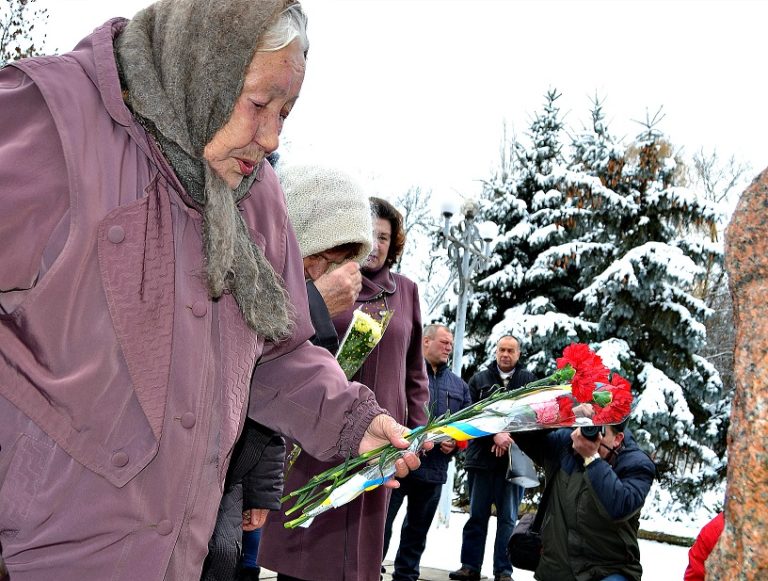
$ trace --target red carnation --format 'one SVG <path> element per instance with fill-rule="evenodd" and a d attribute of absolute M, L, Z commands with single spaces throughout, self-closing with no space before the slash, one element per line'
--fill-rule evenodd
<path fill-rule="evenodd" d="M 571 424 L 576 420 L 573 410 L 573 403 L 571 398 L 567 396 L 558 396 L 557 401 L 559 408 L 560 423 L 565 424 Z"/>
<path fill-rule="evenodd" d="M 573 368 L 577 368 L 580 362 L 586 359 L 593 353 L 588 345 L 579 343 L 572 343 L 564 349 L 562 357 L 556 360 L 557 368 L 560 369 L 571 363 Z"/>
<path fill-rule="evenodd" d="M 571 382 L 572 392 L 577 401 L 581 403 L 586 403 L 592 401 L 592 396 L 596 383 L 608 383 L 608 370 L 603 363 L 601 358 L 585 344 L 572 343 L 563 350 L 563 357 L 557 359 L 557 367 L 560 369 L 570 364 L 576 371 Z"/>
<path fill-rule="evenodd" d="M 611 385 L 625 389 L 629 394 L 631 391 L 631 387 L 629 382 L 624 378 L 617 373 L 613 372 L 610 382 Z"/>
<path fill-rule="evenodd" d="M 608 391 L 611 395 L 611 401 L 603 407 L 596 406 L 596 412 L 593 418 L 594 424 L 613 424 L 620 423 L 629 415 L 633 398 L 631 392 L 631 387 L 627 380 L 616 373 L 614 373 L 609 384 L 602 387 L 600 391 Z"/>

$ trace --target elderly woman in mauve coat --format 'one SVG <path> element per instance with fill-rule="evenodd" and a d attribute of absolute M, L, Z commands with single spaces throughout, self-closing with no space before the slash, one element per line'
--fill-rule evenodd
<path fill-rule="evenodd" d="M 379 403 L 398 421 L 412 428 L 427 423 L 424 405 L 428 398 L 428 383 L 421 348 L 421 320 L 418 291 L 415 283 L 390 269 L 403 250 L 405 238 L 401 215 L 390 203 L 378 198 L 371 198 L 373 225 L 373 249 L 362 265 L 362 288 L 355 305 L 378 320 L 387 309 L 395 312 L 379 345 L 373 350 L 353 379 L 364 382 L 371 387 Z M 278 579 L 286 581 L 378 581 L 380 576 L 383 535 L 390 491 L 380 488 L 364 494 L 346 505 L 319 515 L 308 528 L 285 529 L 282 525 L 286 518 L 284 514 L 271 516 L 262 540 L 259 561 L 261 565 L 278 572 Z M 291 491 L 306 483 L 311 476 L 329 468 L 332 464 L 317 461 L 301 453 L 287 476 L 285 491 Z M 352 309 L 332 319 L 339 335 L 343 336 L 352 318 Z"/>
<path fill-rule="evenodd" d="M 330 353 L 307 342 L 313 335 L 301 258 L 277 176 L 264 158 L 278 148 L 281 128 L 297 101 L 304 76 L 308 46 L 304 12 L 295 0 L 159 0 L 130 20 L 110 19 L 66 54 L 20 60 L 0 69 L 0 552 L 13 581 L 190 580 L 199 578 L 233 450 L 246 418 L 300 441 L 307 451 L 329 462 L 391 442 L 406 448 L 401 427 L 380 408 L 369 388 L 348 381 Z M 419 464 L 412 453 L 398 466 L 402 475 Z"/>

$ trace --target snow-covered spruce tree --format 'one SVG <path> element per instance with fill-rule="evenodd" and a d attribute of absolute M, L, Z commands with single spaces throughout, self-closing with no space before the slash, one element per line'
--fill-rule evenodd
<path fill-rule="evenodd" d="M 701 354 L 717 368 L 723 383 L 723 395 L 719 402 L 725 417 L 729 416 L 730 404 L 734 389 L 733 364 L 733 351 L 735 339 L 735 330 L 732 301 L 728 285 L 728 279 L 722 257 L 707 264 L 706 274 L 697 293 L 715 313 L 706 321 L 707 333 L 707 344 Z M 723 243 L 723 234 L 740 194 L 748 184 L 752 171 L 749 164 L 740 162 L 733 156 L 722 159 L 716 150 L 705 154 L 703 149 L 694 154 L 689 174 L 689 178 L 696 188 L 706 199 L 720 207 L 721 219 L 717 229 L 719 244 Z M 722 429 L 722 448 L 724 449 L 726 429 Z"/>
<path fill-rule="evenodd" d="M 500 228 L 491 260 L 486 269 L 476 275 L 473 284 L 475 293 L 470 302 L 467 326 L 469 360 L 479 366 L 493 357 L 493 348 L 497 339 L 504 334 L 513 333 L 522 343 L 524 364 L 538 376 L 544 376 L 554 369 L 556 359 L 570 342 L 588 340 L 594 327 L 579 316 L 581 305 L 573 299 L 580 288 L 579 258 L 587 252 L 580 237 L 582 221 L 580 215 L 588 211 L 570 189 L 577 180 L 568 169 L 562 151 L 563 123 L 557 103 L 560 94 L 551 89 L 546 95 L 543 110 L 535 115 L 528 133 L 529 142 L 512 139 L 502 154 L 502 162 L 493 177 L 485 184 L 481 206 L 482 219 L 493 220 Z"/>
<path fill-rule="evenodd" d="M 711 486 L 721 479 L 725 463 L 722 436 L 723 411 L 719 405 L 722 385 L 715 368 L 699 355 L 706 341 L 704 322 L 710 311 L 704 302 L 692 294 L 697 280 L 704 272 L 703 266 L 720 252 L 716 246 L 700 237 L 691 237 L 691 228 L 709 228 L 718 217 L 714 207 L 684 186 L 684 168 L 662 133 L 656 129 L 657 118 L 647 122 L 643 132 L 627 150 L 620 177 L 611 187 L 623 200 L 620 209 L 604 208 L 601 218 L 604 240 L 614 245 L 614 260 L 576 297 L 584 302 L 584 315 L 598 325 L 598 340 L 624 346 L 621 358 L 625 372 L 639 395 L 634 413 L 636 438 L 653 450 L 663 484 L 680 501 L 697 498 L 702 487 Z"/>
<path fill-rule="evenodd" d="M 615 259 L 617 228 L 609 227 L 619 217 L 633 212 L 635 205 L 633 200 L 615 191 L 620 187 L 625 160 L 625 148 L 608 130 L 601 102 L 595 97 L 591 113 L 592 127 L 585 127 L 572 138 L 571 148 L 568 196 L 578 200 L 578 205 L 589 210 L 579 215 L 581 221 L 579 235 L 585 245 L 579 258 L 581 270 L 581 289 L 588 285 Z"/>

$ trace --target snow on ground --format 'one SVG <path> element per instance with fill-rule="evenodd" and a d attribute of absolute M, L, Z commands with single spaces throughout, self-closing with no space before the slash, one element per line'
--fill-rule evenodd
<path fill-rule="evenodd" d="M 451 512 L 449 526 L 437 526 L 437 516 L 429 532 L 426 548 L 421 562 L 422 566 L 451 571 L 461 567 L 460 559 L 462 528 L 468 517 L 467 513 Z M 640 540 L 641 560 L 644 572 L 643 578 L 653 581 L 667 581 L 682 580 L 687 563 L 688 548 L 664 543 Z M 483 575 L 493 578 L 492 561 L 496 522 L 495 516 L 490 518 L 486 548 L 482 571 Z M 386 559 L 394 560 L 399 542 L 399 535 L 405 511 L 404 507 L 398 515 L 393 527 L 392 538 Z M 513 574 L 514 581 L 534 581 L 533 572 L 515 570 Z"/>

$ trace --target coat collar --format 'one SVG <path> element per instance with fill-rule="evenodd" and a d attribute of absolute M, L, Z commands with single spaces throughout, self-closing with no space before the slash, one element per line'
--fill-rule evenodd
<path fill-rule="evenodd" d="M 428 375 L 436 377 L 440 375 L 447 369 L 448 365 L 447 363 L 441 363 L 438 367 L 436 372 L 434 372 L 432 367 L 430 363 L 425 359 L 425 364 L 428 374 Z"/>
<path fill-rule="evenodd" d="M 98 28 L 90 35 L 81 40 L 70 54 L 79 64 L 94 84 L 100 94 L 103 105 L 112 119 L 127 130 L 139 147 L 164 176 L 171 186 L 180 196 L 185 204 L 200 211 L 201 207 L 191 197 L 186 191 L 158 146 L 149 134 L 138 122 L 124 101 L 114 50 L 114 41 L 124 29 L 128 22 L 126 18 L 113 18 Z"/>
<path fill-rule="evenodd" d="M 493 376 L 500 381 L 501 381 L 501 377 L 497 362 L 494 360 L 493 362 L 488 365 L 488 369 Z"/>
<path fill-rule="evenodd" d="M 394 274 L 390 272 L 389 267 L 385 266 L 378 271 L 374 272 L 363 271 L 362 284 L 362 289 L 358 297 L 358 302 L 363 302 L 373 300 L 379 297 L 383 294 L 392 295 L 397 289 L 397 283 Z"/>
<path fill-rule="evenodd" d="M 113 44 L 114 39 L 122 32 L 128 21 L 123 18 L 115 18 L 108 21 L 97 29 L 90 35 L 80 41 L 73 51 L 72 55 L 80 64 L 91 79 L 101 95 L 102 102 L 110 115 L 116 123 L 125 127 L 131 127 L 134 122 L 133 116 L 124 102 L 118 75 Z"/>

